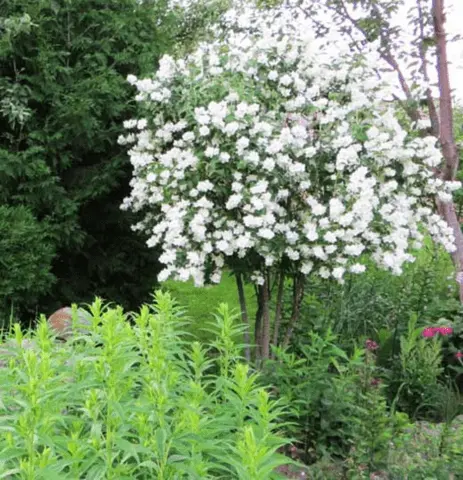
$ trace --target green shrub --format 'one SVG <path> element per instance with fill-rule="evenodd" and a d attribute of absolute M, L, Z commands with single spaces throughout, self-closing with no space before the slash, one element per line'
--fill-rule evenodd
<path fill-rule="evenodd" d="M 324 332 L 328 326 L 339 336 L 339 341 L 346 347 L 351 346 L 361 337 L 374 338 L 383 329 L 396 334 L 396 340 L 407 331 L 407 323 L 412 313 L 416 313 L 422 323 L 432 324 L 442 317 L 452 321 L 462 321 L 461 307 L 456 294 L 457 285 L 454 279 L 454 269 L 448 255 L 436 246 L 428 245 L 417 254 L 417 260 L 406 267 L 402 277 L 378 269 L 372 266 L 363 275 L 349 275 L 342 286 L 332 280 L 324 280 L 313 276 L 309 278 L 300 321 L 297 332 L 302 335 L 306 332 L 312 330 Z"/>
<path fill-rule="evenodd" d="M 387 374 L 390 394 L 393 399 L 393 403 L 401 410 L 406 412 L 411 416 L 419 418 L 426 418 L 426 414 L 430 415 L 439 410 L 438 404 L 433 404 L 432 400 L 441 388 L 440 378 L 443 372 L 442 359 L 442 342 L 440 338 L 422 338 L 423 328 L 417 326 L 417 315 L 412 315 L 408 323 L 408 332 L 400 337 L 400 349 L 395 360 Z"/>
<path fill-rule="evenodd" d="M 2 386 L 0 428 L 0 474 L 23 479 L 177 479 L 197 479 L 222 478 L 250 480 L 278 478 L 273 470 L 290 461 L 276 452 L 286 443 L 278 434 L 278 421 L 283 413 L 282 407 L 270 398 L 266 390 L 258 385 L 258 375 L 251 372 L 238 355 L 240 348 L 233 340 L 240 331 L 226 305 L 221 305 L 209 329 L 217 333 L 212 348 L 202 346 L 183 333 L 185 322 L 181 312 L 168 294 L 156 293 L 154 307 L 145 306 L 128 322 L 121 308 L 104 307 L 98 299 L 90 308 L 92 323 L 89 333 L 74 337 L 66 344 L 56 343 L 43 318 L 34 334 L 25 337 L 18 324 L 0 356 L 9 366 L 0 370 L 0 382 Z"/>
<path fill-rule="evenodd" d="M 329 331 L 324 336 L 313 332 L 309 334 L 307 341 L 298 345 L 297 353 L 293 353 L 277 350 L 276 359 L 268 365 L 268 377 L 275 386 L 277 394 L 281 396 L 293 407 L 288 417 L 291 427 L 290 432 L 298 441 L 305 461 L 311 463 L 324 458 L 330 458 L 346 461 L 345 469 L 365 468 L 372 470 L 385 466 L 387 462 L 387 454 L 392 440 L 401 429 L 404 423 L 400 416 L 392 415 L 388 408 L 383 388 L 378 380 L 374 358 L 374 353 L 357 348 L 351 356 L 336 345 L 337 337 Z"/>
<path fill-rule="evenodd" d="M 0 211 L 0 327 L 4 326 L 11 310 L 26 303 L 37 301 L 38 296 L 49 291 L 56 279 L 50 272 L 51 265 L 55 252 L 49 241 L 51 236 L 47 232 L 47 226 L 45 222 L 40 223 L 26 207 L 22 206 L 9 207 L 2 205 Z"/>
<path fill-rule="evenodd" d="M 223 0 L 194 2 L 194 8 L 173 8 L 169 0 L 72 0 L 1 0 L 0 5 L 0 203 L 11 207 L 24 206 L 40 224 L 46 235 L 41 244 L 42 251 L 34 250 L 43 273 L 56 278 L 50 295 L 45 296 L 41 284 L 21 301 L 21 318 L 27 323 L 25 312 L 32 313 L 38 308 L 49 313 L 66 304 L 91 301 L 95 294 L 111 299 L 131 309 L 148 299 L 159 270 L 156 253 L 147 248 L 143 235 L 131 231 L 130 226 L 137 222 L 137 216 L 120 211 L 119 207 L 128 192 L 132 168 L 125 149 L 116 142 L 124 130 L 122 122 L 136 114 L 137 106 L 126 78 L 128 74 L 145 75 L 153 69 L 162 55 L 173 50 L 191 48 L 224 8 Z M 15 241 L 15 222 L 0 221 L 0 231 L 10 244 Z M 14 278 L 7 286 L 13 291 L 10 302 L 21 292 Z M 0 263 L 9 261 L 7 251 L 0 249 Z M 30 269 L 21 268 L 21 273 L 27 282 Z M 53 262 L 49 258 L 49 250 L 54 252 Z"/>
<path fill-rule="evenodd" d="M 309 464 L 309 478 L 325 480 L 386 478 L 390 479 L 421 478 L 446 479 L 462 474 L 463 449 L 460 444 L 463 436 L 462 400 L 458 391 L 437 380 L 442 369 L 440 365 L 440 342 L 435 339 L 422 338 L 420 329 L 415 326 L 416 318 L 409 323 L 409 333 L 401 338 L 403 372 L 396 372 L 403 385 L 394 403 L 388 400 L 389 378 L 378 364 L 379 345 L 368 341 L 365 349 L 355 348 L 353 354 L 349 355 L 339 347 L 339 338 L 329 330 L 322 335 L 313 331 L 294 346 L 293 352 L 276 350 L 276 359 L 267 365 L 266 377 L 274 386 L 274 393 L 291 406 L 286 415 L 288 433 L 296 439 L 297 455 Z M 418 407 L 431 409 L 435 417 L 444 421 L 439 424 L 424 422 L 411 423 L 409 416 L 396 408 L 412 409 L 416 400 Z"/>

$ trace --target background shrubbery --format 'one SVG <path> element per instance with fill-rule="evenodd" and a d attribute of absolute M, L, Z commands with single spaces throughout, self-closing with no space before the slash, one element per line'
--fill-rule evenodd
<path fill-rule="evenodd" d="M 148 298 L 156 282 L 158 267 L 156 252 L 148 250 L 143 237 L 130 230 L 137 217 L 120 211 L 119 205 L 128 193 L 131 167 L 125 150 L 116 142 L 123 129 L 122 122 L 135 114 L 135 104 L 126 78 L 129 73 L 144 75 L 156 68 L 159 57 L 168 51 L 189 49 L 221 11 L 220 2 L 200 3 L 191 9 L 171 8 L 166 0 L 139 1 L 135 0 L 79 0 L 75 1 L 7 0 L 0 4 L 0 203 L 3 209 L 0 215 L 0 318 L 7 319 L 13 306 L 17 318 L 26 323 L 34 318 L 36 310 L 48 312 L 72 302 L 90 301 L 97 294 L 133 309 Z"/>

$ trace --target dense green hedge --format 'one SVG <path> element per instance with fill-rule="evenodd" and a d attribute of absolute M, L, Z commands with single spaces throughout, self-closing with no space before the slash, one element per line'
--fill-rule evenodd
<path fill-rule="evenodd" d="M 160 56 L 168 51 L 190 45 L 212 15 L 202 3 L 192 12 L 168 8 L 167 0 L 72 0 L 4 0 L 0 6 L 0 204 L 10 207 L 7 215 L 3 210 L 0 221 L 0 243 L 8 248 L 0 250 L 0 300 L 4 314 L 13 304 L 19 318 L 28 307 L 45 312 L 73 301 L 89 301 L 96 293 L 133 309 L 146 299 L 154 284 L 157 272 L 156 252 L 146 249 L 144 237 L 130 231 L 135 218 L 119 210 L 119 205 L 128 192 L 131 169 L 126 153 L 117 143 L 125 119 L 133 116 L 136 108 L 132 90 L 125 80 L 128 74 L 143 75 L 153 71 Z M 31 238 L 26 253 L 14 247 L 25 227 L 15 232 L 18 225 L 23 225 L 29 216 Z M 32 257 L 39 259 L 36 266 L 27 265 Z"/>

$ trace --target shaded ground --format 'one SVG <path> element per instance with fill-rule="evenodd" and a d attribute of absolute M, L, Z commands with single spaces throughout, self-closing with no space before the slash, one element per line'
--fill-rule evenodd
<path fill-rule="evenodd" d="M 455 419 L 447 430 L 445 424 L 434 424 L 427 422 L 417 422 L 409 431 L 404 434 L 404 441 L 401 448 L 391 449 L 388 460 L 390 468 L 369 473 L 367 467 L 358 466 L 357 474 L 346 474 L 346 464 L 342 462 L 333 462 L 323 461 L 310 466 L 282 466 L 276 470 L 284 477 L 282 478 L 316 480 L 351 480 L 352 478 L 374 480 L 452 480 L 463 479 L 463 415 L 461 415 Z M 449 466 L 446 461 L 446 451 L 458 448 L 457 456 L 462 458 L 460 464 Z M 435 465 L 436 472 L 425 474 L 430 465 Z M 446 466 L 443 470 L 438 464 Z"/>

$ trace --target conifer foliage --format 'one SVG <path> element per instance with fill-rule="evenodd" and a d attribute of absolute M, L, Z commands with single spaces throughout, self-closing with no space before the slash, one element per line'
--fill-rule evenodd
<path fill-rule="evenodd" d="M 128 189 L 130 166 L 126 152 L 116 141 L 122 130 L 122 122 L 134 114 L 131 88 L 126 81 L 127 73 L 152 71 L 161 55 L 178 42 L 192 42 L 191 20 L 181 22 L 179 10 L 170 8 L 166 0 L 140 2 L 133 0 L 5 0 L 0 7 L 0 203 L 2 207 L 0 214 L 0 295 L 3 312 L 24 307 L 36 307 L 39 298 L 39 310 L 47 311 L 71 302 L 89 300 L 96 293 L 129 306 L 139 303 L 153 287 L 157 270 L 156 255 L 146 249 L 144 238 L 131 232 L 130 225 L 135 220 L 119 210 L 119 206 Z"/>

